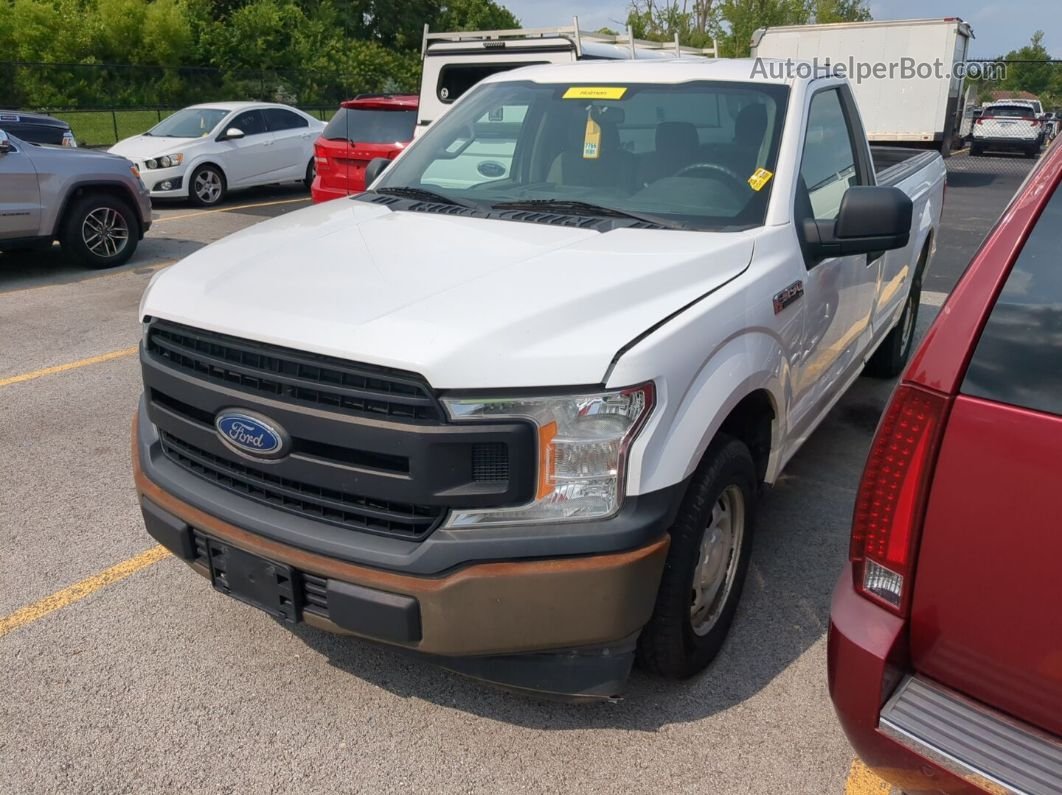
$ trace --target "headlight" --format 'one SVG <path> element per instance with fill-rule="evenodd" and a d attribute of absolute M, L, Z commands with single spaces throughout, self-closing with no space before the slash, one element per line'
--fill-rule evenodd
<path fill-rule="evenodd" d="M 447 521 L 447 527 L 483 526 L 503 524 L 565 521 L 606 518 L 617 512 L 622 500 L 627 450 L 651 412 L 655 395 L 653 383 L 604 392 L 537 397 L 469 398 L 443 398 L 443 404 L 453 420 L 527 419 L 535 424 L 538 438 L 537 482 L 535 496 L 529 504 L 509 508 L 454 510 Z"/>
<path fill-rule="evenodd" d="M 179 165 L 183 162 L 183 153 L 177 153 L 156 158 L 148 159 L 144 163 L 147 169 L 168 168 Z"/>

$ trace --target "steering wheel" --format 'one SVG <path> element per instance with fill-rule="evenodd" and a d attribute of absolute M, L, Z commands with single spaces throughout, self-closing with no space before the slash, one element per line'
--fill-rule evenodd
<path fill-rule="evenodd" d="M 744 192 L 744 188 L 748 187 L 747 182 L 734 171 L 726 167 L 716 163 L 706 162 L 701 162 L 685 166 L 672 176 L 675 177 L 681 177 L 691 172 L 698 171 L 712 171 L 725 177 L 728 181 L 732 183 L 732 187 L 736 187 L 739 194 Z"/>

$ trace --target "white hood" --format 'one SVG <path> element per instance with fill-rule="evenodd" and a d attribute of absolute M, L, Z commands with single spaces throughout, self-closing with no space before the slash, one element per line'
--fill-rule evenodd
<path fill-rule="evenodd" d="M 120 141 L 108 150 L 112 154 L 120 155 L 135 161 L 142 161 L 149 158 L 155 158 L 173 152 L 180 151 L 182 147 L 187 147 L 202 140 L 197 138 L 160 137 L 144 135 L 139 135 Z"/>
<path fill-rule="evenodd" d="M 336 200 L 262 223 L 202 249 L 159 275 L 142 300 L 142 314 L 248 339 L 421 373 L 436 388 L 538 387 L 601 383 L 614 356 L 628 342 L 701 296 L 728 282 L 749 266 L 755 234 L 620 229 L 606 233 L 537 224 L 397 211 L 359 201 Z"/>

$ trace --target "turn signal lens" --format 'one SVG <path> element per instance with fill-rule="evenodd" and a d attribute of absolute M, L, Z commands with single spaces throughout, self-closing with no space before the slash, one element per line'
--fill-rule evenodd
<path fill-rule="evenodd" d="M 913 571 L 915 545 L 922 520 L 930 480 L 948 403 L 944 396 L 902 383 L 895 391 L 878 428 L 866 464 L 856 500 L 853 522 L 850 557 L 854 565 L 855 587 L 858 592 L 902 615 L 906 612 L 910 596 L 910 576 Z"/>
<path fill-rule="evenodd" d="M 536 426 L 538 445 L 537 481 L 534 499 L 528 504 L 506 508 L 452 511 L 446 525 L 453 527 L 519 524 L 605 518 L 614 514 L 622 502 L 624 472 L 627 450 L 651 412 L 655 397 L 652 382 L 630 388 L 590 394 L 484 399 L 443 398 L 443 403 L 453 420 L 484 420 L 513 419 L 530 421 Z"/>

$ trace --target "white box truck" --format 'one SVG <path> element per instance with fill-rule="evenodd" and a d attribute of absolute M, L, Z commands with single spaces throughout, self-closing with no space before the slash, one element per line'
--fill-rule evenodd
<path fill-rule="evenodd" d="M 919 145 L 938 149 L 946 156 L 957 141 L 963 114 L 963 79 L 955 64 L 965 63 L 969 42 L 975 36 L 969 24 L 956 17 L 936 19 L 897 20 L 759 28 L 752 36 L 752 55 L 757 58 L 811 61 L 818 68 L 840 70 L 850 79 L 870 142 L 877 144 Z"/>

